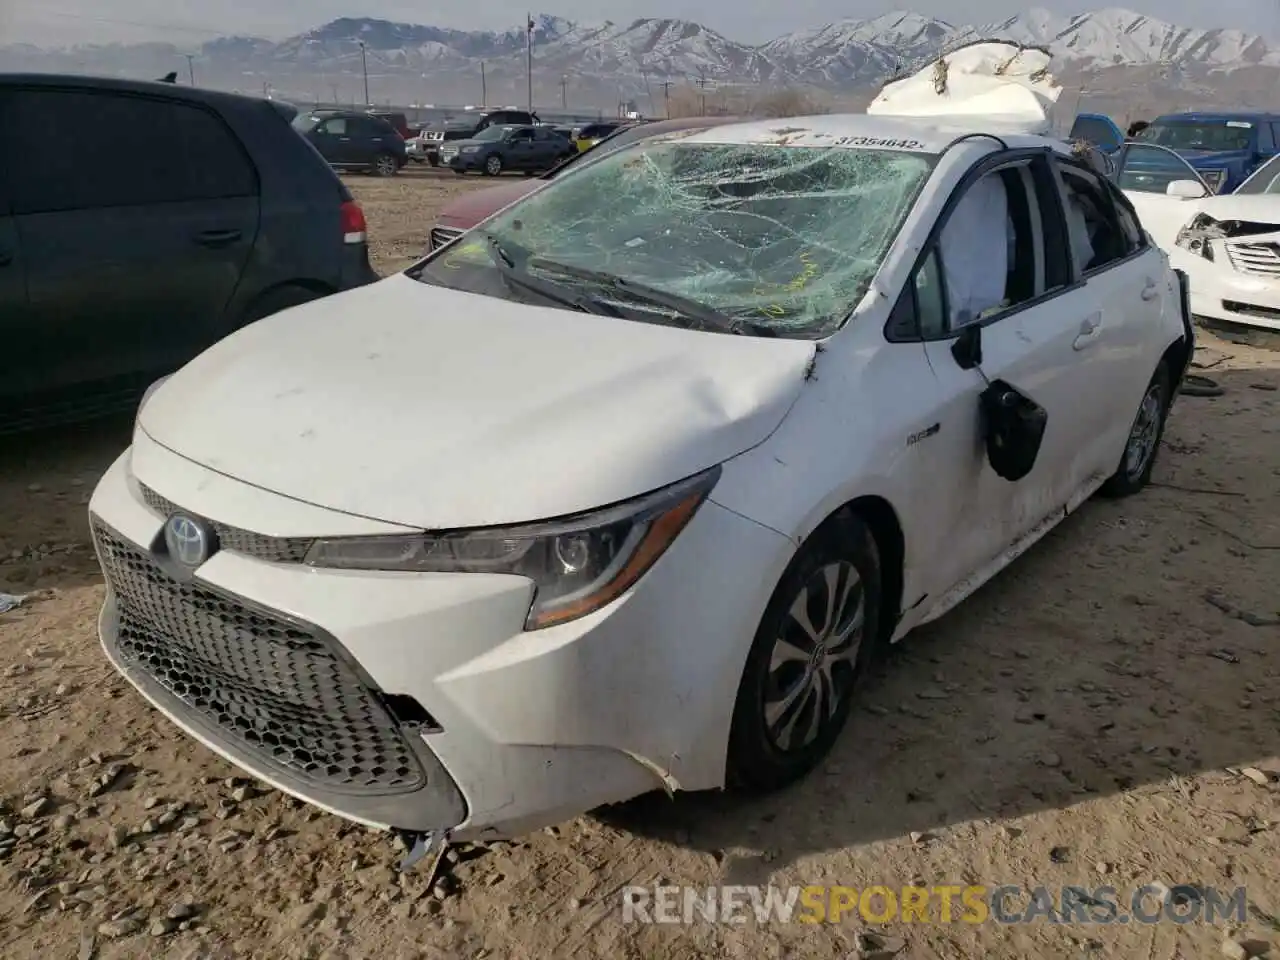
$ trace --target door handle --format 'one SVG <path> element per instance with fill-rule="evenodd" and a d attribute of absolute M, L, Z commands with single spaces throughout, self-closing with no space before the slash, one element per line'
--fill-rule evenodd
<path fill-rule="evenodd" d="M 1141 296 L 1144 301 L 1151 301 L 1157 298 L 1160 292 L 1157 282 L 1153 279 L 1148 278 L 1146 285 L 1141 292 Z"/>
<path fill-rule="evenodd" d="M 352 139 L 349 137 L 340 137 L 338 138 L 340 142 L 348 142 Z"/>
<path fill-rule="evenodd" d="M 1096 313 L 1087 317 L 1081 322 L 1078 335 L 1073 342 L 1073 348 L 1077 351 L 1083 350 L 1095 341 L 1098 332 L 1102 325 L 1102 318 L 1101 313 Z"/>
<path fill-rule="evenodd" d="M 242 231 L 237 229 L 223 229 L 221 230 L 209 230 L 198 233 L 195 239 L 199 245 L 214 248 L 221 247 L 233 243 L 242 237 Z"/>

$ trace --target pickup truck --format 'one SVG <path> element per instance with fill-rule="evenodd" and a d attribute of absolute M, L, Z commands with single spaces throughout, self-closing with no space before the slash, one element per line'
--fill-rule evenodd
<path fill-rule="evenodd" d="M 1278 153 L 1277 139 L 1280 134 L 1280 114 L 1245 112 L 1195 112 L 1160 116 L 1136 136 L 1136 141 L 1156 144 L 1174 151 L 1192 166 L 1197 174 L 1218 194 L 1231 193 L 1259 167 Z"/>
<path fill-rule="evenodd" d="M 439 148 L 443 142 L 469 140 L 481 131 L 491 126 L 533 126 L 541 122 L 535 113 L 522 110 L 501 109 L 467 114 L 463 117 L 426 125 L 417 138 L 418 142 L 413 153 L 420 156 L 433 166 L 440 166 Z"/>

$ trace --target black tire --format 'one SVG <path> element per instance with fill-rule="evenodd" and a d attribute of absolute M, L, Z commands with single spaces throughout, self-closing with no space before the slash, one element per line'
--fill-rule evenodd
<path fill-rule="evenodd" d="M 435 155 L 431 155 L 426 159 L 430 166 L 434 167 L 438 167 L 440 163 L 439 157 Z"/>
<path fill-rule="evenodd" d="M 454 173 L 461 176 L 465 176 L 467 171 L 463 169 L 454 168 Z"/>
<path fill-rule="evenodd" d="M 1171 380 L 1166 363 L 1162 361 L 1148 385 L 1133 422 L 1120 463 L 1115 472 L 1099 490 L 1101 496 L 1114 499 L 1130 496 L 1142 490 L 1149 482 L 1158 454 L 1169 412 L 1172 396 Z"/>
<path fill-rule="evenodd" d="M 241 322 L 242 326 L 260 320 L 294 306 L 298 306 L 320 298 L 326 294 L 311 288 L 294 285 L 288 285 L 269 290 L 252 303 L 245 312 Z"/>
<path fill-rule="evenodd" d="M 765 792 L 783 788 L 809 773 L 827 754 L 845 726 L 859 681 L 865 676 L 876 657 L 880 643 L 881 572 L 878 547 L 868 528 L 853 514 L 841 514 L 826 523 L 808 539 L 790 563 L 768 603 L 747 658 L 734 709 L 727 756 L 726 786 L 744 792 Z M 806 631 L 790 611 L 807 596 L 806 616 L 813 631 Z M 834 596 L 845 599 L 833 607 L 826 602 L 833 593 L 829 575 L 835 573 Z M 833 707 L 821 712 L 823 694 L 834 694 Z M 784 645 L 793 655 L 774 659 Z M 815 627 L 817 613 L 830 622 Z"/>
<path fill-rule="evenodd" d="M 372 175 L 380 177 L 390 177 L 396 175 L 399 170 L 399 165 L 395 156 L 389 153 L 382 153 L 375 156 L 370 166 L 369 171 Z"/>
<path fill-rule="evenodd" d="M 503 170 L 503 162 L 501 156 L 497 154 L 492 154 L 484 160 L 483 173 L 488 176 L 498 176 Z"/>

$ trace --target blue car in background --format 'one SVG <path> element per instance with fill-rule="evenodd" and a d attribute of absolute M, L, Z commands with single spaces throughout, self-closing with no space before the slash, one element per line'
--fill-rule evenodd
<path fill-rule="evenodd" d="M 1108 116 L 1101 114 L 1083 113 L 1076 116 L 1067 139 L 1074 141 L 1082 140 L 1092 145 L 1101 152 L 1109 157 L 1114 157 L 1126 139 L 1124 131 Z"/>
<path fill-rule="evenodd" d="M 1188 162 L 1208 185 L 1219 194 L 1231 193 L 1259 167 L 1280 151 L 1276 143 L 1280 135 L 1280 115 L 1249 112 L 1197 112 L 1159 116 L 1135 138 L 1138 142 L 1153 143 L 1171 150 Z"/>

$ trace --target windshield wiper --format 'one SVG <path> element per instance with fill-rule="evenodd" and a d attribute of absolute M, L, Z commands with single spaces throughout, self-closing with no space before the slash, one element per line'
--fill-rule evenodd
<path fill-rule="evenodd" d="M 486 242 L 486 251 L 506 283 L 529 290 L 547 299 L 591 314 L 614 317 L 621 317 L 620 312 L 615 308 L 590 297 L 568 291 L 557 284 L 541 280 L 529 274 L 526 267 L 530 259 L 529 250 L 512 243 L 504 243 L 494 236 L 486 233 L 482 235 Z"/>
<path fill-rule="evenodd" d="M 692 299 L 606 272 L 566 264 L 534 256 L 527 262 L 540 268 L 597 283 L 653 305 L 664 307 L 681 315 L 697 321 L 709 330 L 739 334 L 746 332 L 765 337 L 776 337 L 776 331 L 768 325 L 737 318 Z"/>

